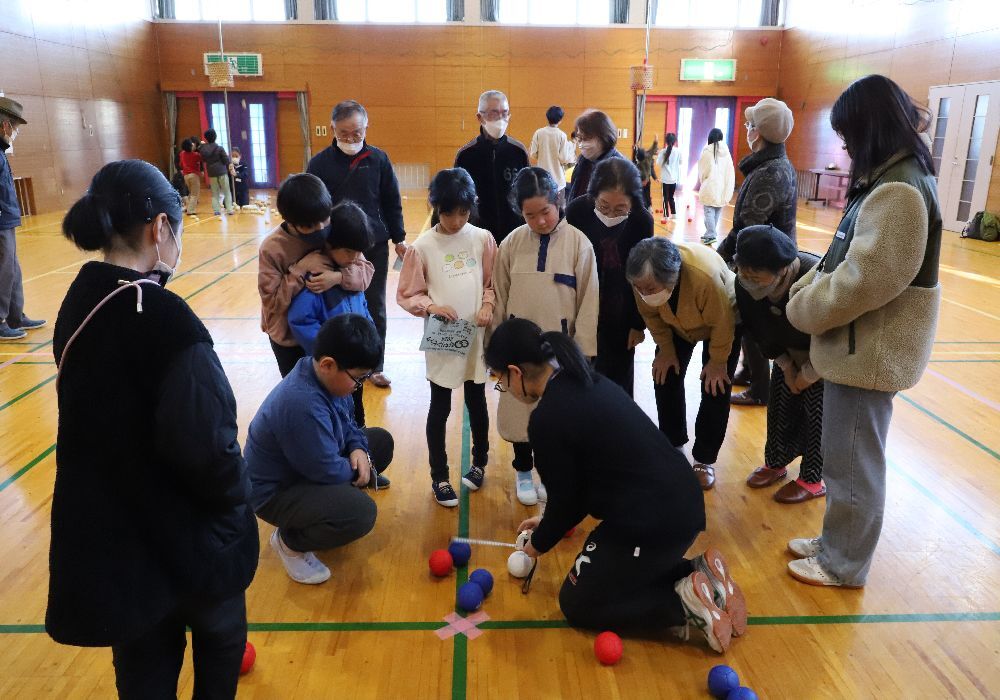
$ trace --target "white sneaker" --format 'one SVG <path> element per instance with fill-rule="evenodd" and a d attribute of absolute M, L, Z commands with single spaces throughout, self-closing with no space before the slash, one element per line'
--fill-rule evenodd
<path fill-rule="evenodd" d="M 802 582 L 812 585 L 851 588 L 860 588 L 864 586 L 844 584 L 840 579 L 825 571 L 820 565 L 816 556 L 791 561 L 787 564 L 790 575 Z"/>
<path fill-rule="evenodd" d="M 544 485 L 539 481 L 535 489 L 538 502 L 547 503 L 547 491 Z"/>
<path fill-rule="evenodd" d="M 271 535 L 270 544 L 281 560 L 287 573 L 292 580 L 305 584 L 320 584 L 329 579 L 331 575 L 329 568 L 319 561 L 312 552 L 297 553 L 287 548 L 281 540 L 277 528 Z"/>
<path fill-rule="evenodd" d="M 524 505 L 531 506 L 538 504 L 538 495 L 533 482 L 530 478 L 528 479 L 516 478 L 516 495 L 519 502 Z"/>
<path fill-rule="evenodd" d="M 725 653 L 730 644 L 732 636 L 732 622 L 728 614 L 717 606 L 714 600 L 711 584 L 705 574 L 700 571 L 695 571 L 690 575 L 677 581 L 674 586 L 684 609 L 688 627 L 694 627 L 702 633 L 711 648 L 718 653 Z"/>
<path fill-rule="evenodd" d="M 788 550 L 793 554 L 801 558 L 817 557 L 821 549 L 820 538 L 815 538 L 799 538 L 793 539 L 788 542 Z"/>

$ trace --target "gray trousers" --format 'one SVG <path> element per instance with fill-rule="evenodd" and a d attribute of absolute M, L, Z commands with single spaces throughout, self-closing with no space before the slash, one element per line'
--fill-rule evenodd
<path fill-rule="evenodd" d="M 827 487 L 826 508 L 818 560 L 823 569 L 848 585 L 863 585 L 867 577 L 882 528 L 886 489 L 886 440 L 892 414 L 892 402 L 896 392 L 883 392 L 825 382 L 823 400 L 823 476 Z"/>
<path fill-rule="evenodd" d="M 288 487 L 278 492 L 257 511 L 258 517 L 279 529 L 284 543 L 290 548 L 299 552 L 322 550 L 343 546 L 364 536 L 374 528 L 377 512 L 376 504 L 366 491 L 349 483 L 335 484 L 321 484 L 303 482 Z M 374 467 L 380 474 L 388 467 L 393 455 L 393 440 L 389 432 L 381 428 L 368 428 L 369 454 Z"/>
<path fill-rule="evenodd" d="M 8 322 L 14 328 L 19 327 L 22 321 L 24 300 L 22 280 L 22 273 L 17 256 L 15 233 L 15 229 L 2 229 L 0 233 L 0 321 Z"/>
<path fill-rule="evenodd" d="M 212 195 L 212 207 L 213 213 L 218 214 L 220 209 L 220 194 L 223 195 L 223 201 L 225 209 L 229 213 L 233 212 L 234 208 L 228 174 L 218 176 L 208 177 Z"/>
<path fill-rule="evenodd" d="M 722 207 L 714 207 L 703 205 L 704 214 L 705 232 L 706 235 L 716 236 L 718 232 L 718 225 L 721 215 Z"/>

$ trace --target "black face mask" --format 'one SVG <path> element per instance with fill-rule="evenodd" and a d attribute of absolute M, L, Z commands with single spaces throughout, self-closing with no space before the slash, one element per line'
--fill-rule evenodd
<path fill-rule="evenodd" d="M 329 235 L 331 227 L 327 226 L 314 232 L 300 236 L 303 241 L 312 248 L 321 249 L 325 244 Z"/>

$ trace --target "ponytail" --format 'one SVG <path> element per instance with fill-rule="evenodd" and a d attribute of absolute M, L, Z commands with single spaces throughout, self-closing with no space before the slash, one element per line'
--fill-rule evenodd
<path fill-rule="evenodd" d="M 504 371 L 509 365 L 520 366 L 525 364 L 540 365 L 555 361 L 564 372 L 580 383 L 588 387 L 593 384 L 593 375 L 586 359 L 574 340 L 561 332 L 543 332 L 539 326 L 528 319 L 512 318 L 500 324 L 492 335 L 490 342 L 485 351 L 485 358 L 488 366 L 497 371 Z"/>
<path fill-rule="evenodd" d="M 102 196 L 88 192 L 73 205 L 64 217 L 63 224 L 63 234 L 79 248 L 84 251 L 96 251 L 110 248 L 114 229 L 110 212 Z"/>

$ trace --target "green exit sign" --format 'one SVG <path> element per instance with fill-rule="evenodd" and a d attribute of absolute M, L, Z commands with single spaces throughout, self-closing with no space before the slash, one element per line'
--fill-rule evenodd
<path fill-rule="evenodd" d="M 233 67 L 235 75 L 242 76 L 262 76 L 262 65 L 260 53 L 229 53 L 227 52 L 224 57 Z M 223 61 L 223 54 L 217 53 L 204 53 L 205 74 L 208 75 L 208 64 L 213 63 L 217 63 Z"/>
<path fill-rule="evenodd" d="M 736 77 L 736 59 L 682 59 L 680 79 L 684 81 L 706 81 L 710 82 L 735 81 Z"/>

